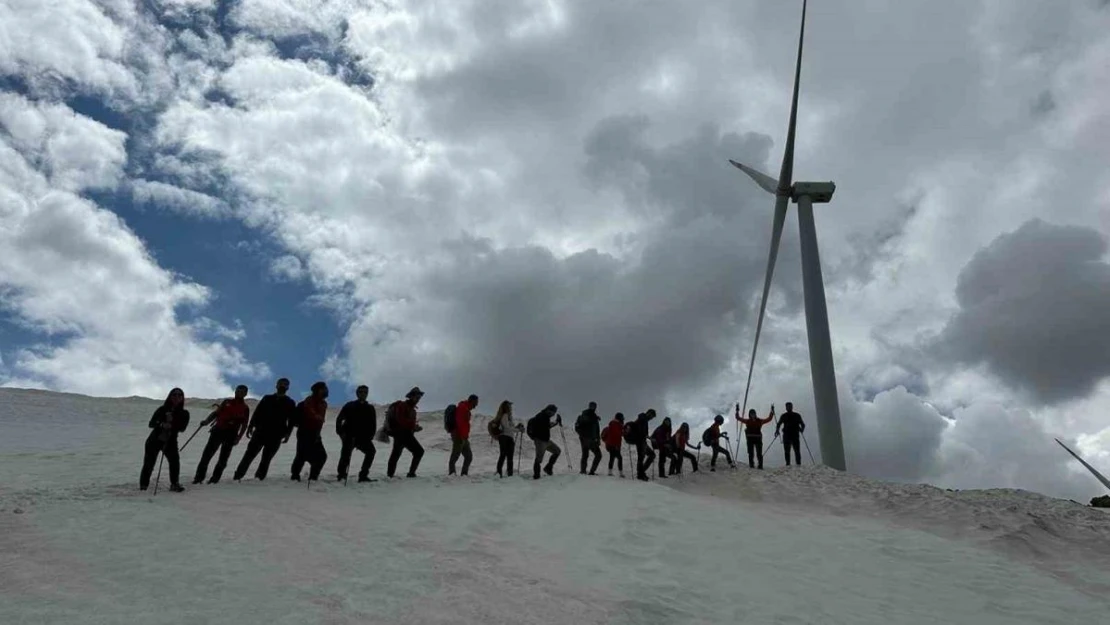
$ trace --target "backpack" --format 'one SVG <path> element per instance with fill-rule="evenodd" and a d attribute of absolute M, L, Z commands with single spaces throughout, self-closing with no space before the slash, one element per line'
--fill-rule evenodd
<path fill-rule="evenodd" d="M 715 443 L 712 436 L 712 427 L 705 429 L 702 435 L 702 443 L 707 446 L 713 446 Z"/>
<path fill-rule="evenodd" d="M 607 424 L 601 431 L 600 436 L 602 441 L 606 441 L 606 439 L 608 431 L 609 426 Z"/>
<path fill-rule="evenodd" d="M 451 433 L 455 430 L 456 424 L 455 420 L 456 406 L 455 404 L 449 404 L 444 411 L 444 427 L 447 432 Z"/>
<path fill-rule="evenodd" d="M 400 401 L 395 401 L 387 407 L 385 415 L 383 430 L 386 435 L 391 435 L 395 426 L 396 408 Z"/>
<path fill-rule="evenodd" d="M 491 438 L 497 439 L 502 433 L 502 425 L 500 419 L 494 418 L 489 421 L 487 425 L 487 430 Z"/>
<path fill-rule="evenodd" d="M 540 415 L 532 418 L 527 422 L 526 429 L 526 433 L 529 438 L 533 440 L 535 439 L 535 425 L 536 419 L 540 418 Z M 541 415 L 545 418 L 547 418 L 546 415 Z"/>
<path fill-rule="evenodd" d="M 623 430 L 624 441 L 630 445 L 637 445 L 637 440 L 639 437 L 636 422 L 625 423 Z"/>
<path fill-rule="evenodd" d="M 586 416 L 585 411 L 577 417 L 574 427 L 575 433 L 581 435 L 586 426 L 585 422 Z"/>

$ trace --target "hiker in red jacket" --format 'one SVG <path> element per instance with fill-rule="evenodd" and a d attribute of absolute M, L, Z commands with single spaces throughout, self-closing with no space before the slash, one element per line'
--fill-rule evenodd
<path fill-rule="evenodd" d="M 327 453 L 322 442 L 322 430 L 326 419 L 328 388 L 324 382 L 318 381 L 312 385 L 310 396 L 298 404 L 296 417 L 297 437 L 296 454 L 291 467 L 291 480 L 300 482 L 300 474 L 306 461 L 310 466 L 309 481 L 318 480 L 321 471 L 327 459 Z"/>
<path fill-rule="evenodd" d="M 449 475 L 454 475 L 456 471 L 456 463 L 461 454 L 463 460 L 463 465 L 461 471 L 461 476 L 467 476 L 470 465 L 473 457 L 469 440 L 471 428 L 471 411 L 478 406 L 479 400 L 477 395 L 471 394 L 467 399 L 458 403 L 455 408 L 454 415 L 454 427 L 451 433 L 452 441 L 452 449 L 449 459 Z"/>
<path fill-rule="evenodd" d="M 602 438 L 609 456 L 608 476 L 613 476 L 613 465 L 615 460 L 618 467 L 620 477 L 624 479 L 623 466 L 623 461 L 621 449 L 622 436 L 625 419 L 623 413 L 618 412 L 605 428 L 602 433 Z"/>
<path fill-rule="evenodd" d="M 756 458 L 758 458 L 758 469 L 763 470 L 763 445 L 761 428 L 774 420 L 775 414 L 774 406 L 772 404 L 769 416 L 764 419 L 760 419 L 755 409 L 750 409 L 747 418 L 740 417 L 740 405 L 737 403 L 735 415 L 737 421 L 745 425 L 745 434 L 750 468 L 756 468 Z"/>
<path fill-rule="evenodd" d="M 250 410 L 244 400 L 248 391 L 247 385 L 238 385 L 235 390 L 234 398 L 225 400 L 201 424 L 202 426 L 215 422 L 210 431 L 210 437 L 203 451 L 192 484 L 199 484 L 203 482 L 207 473 L 209 462 L 218 449 L 219 456 L 211 478 L 207 483 L 214 484 L 220 480 L 234 446 L 238 444 L 247 429 Z"/>
<path fill-rule="evenodd" d="M 651 439 L 651 446 L 658 451 L 658 474 L 661 479 L 667 478 L 666 465 L 668 459 L 671 459 L 673 465 L 673 456 L 671 447 L 672 431 L 672 424 L 670 418 L 666 417 L 658 427 L 652 432 Z"/>
<path fill-rule="evenodd" d="M 688 451 L 688 448 L 697 449 L 701 448 L 689 445 L 690 432 L 688 423 L 682 423 L 672 440 L 673 444 L 673 460 L 671 465 L 670 474 L 674 475 L 682 473 L 682 465 L 684 459 L 689 459 L 693 468 L 693 472 L 698 472 L 698 464 L 696 456 Z"/>
<path fill-rule="evenodd" d="M 403 451 L 407 449 L 413 455 L 407 477 L 416 477 L 416 471 L 424 453 L 424 449 L 415 438 L 415 433 L 422 430 L 417 421 L 417 405 L 424 394 L 419 387 L 415 387 L 408 392 L 404 401 L 396 401 L 388 408 L 386 418 L 386 426 L 388 433 L 394 439 L 391 454 L 387 464 L 387 476 L 392 478 L 395 473 L 397 464 Z"/>

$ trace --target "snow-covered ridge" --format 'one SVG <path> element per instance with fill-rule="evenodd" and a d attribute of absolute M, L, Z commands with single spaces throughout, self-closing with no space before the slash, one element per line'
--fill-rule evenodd
<path fill-rule="evenodd" d="M 308 485 L 287 480 L 293 445 L 281 448 L 267 481 L 188 486 L 202 446 L 196 442 L 182 453 L 183 495 L 139 493 L 136 484 L 147 420 L 159 400 L 97 398 L 0 388 L 0 622 L 285 622 L 680 623 L 692 622 L 809 623 L 1095 623 L 1110 609 L 1110 514 L 1067 501 L 1015 490 L 948 491 L 925 485 L 888 483 L 816 467 L 705 472 L 646 483 L 614 478 L 577 476 L 578 446 L 568 434 L 573 470 L 561 458 L 554 478 L 500 480 L 492 475 L 496 449 L 484 434 L 484 417 L 474 425 L 472 478 L 445 478 L 447 441 L 439 413 L 421 413 L 426 456 L 418 479 L 381 480 L 388 449 L 380 445 L 368 485 L 333 481 L 339 448 L 331 413 L 324 435 L 329 457 L 321 483 Z M 197 423 L 213 400 L 189 402 Z M 528 474 L 533 453 L 527 444 L 521 454 Z"/>

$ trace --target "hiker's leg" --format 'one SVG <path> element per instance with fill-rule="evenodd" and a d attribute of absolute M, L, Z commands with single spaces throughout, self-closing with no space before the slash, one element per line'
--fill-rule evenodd
<path fill-rule="evenodd" d="M 461 475 L 468 475 L 469 468 L 472 462 L 473 456 L 469 439 L 468 439 L 463 442 L 461 452 L 463 459 L 463 465 L 461 469 Z"/>

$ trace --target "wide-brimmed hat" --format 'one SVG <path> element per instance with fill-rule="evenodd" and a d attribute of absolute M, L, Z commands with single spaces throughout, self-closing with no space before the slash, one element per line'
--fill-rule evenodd
<path fill-rule="evenodd" d="M 419 397 L 423 396 L 425 393 L 418 387 L 414 387 L 406 394 L 406 398 L 410 398 Z"/>

